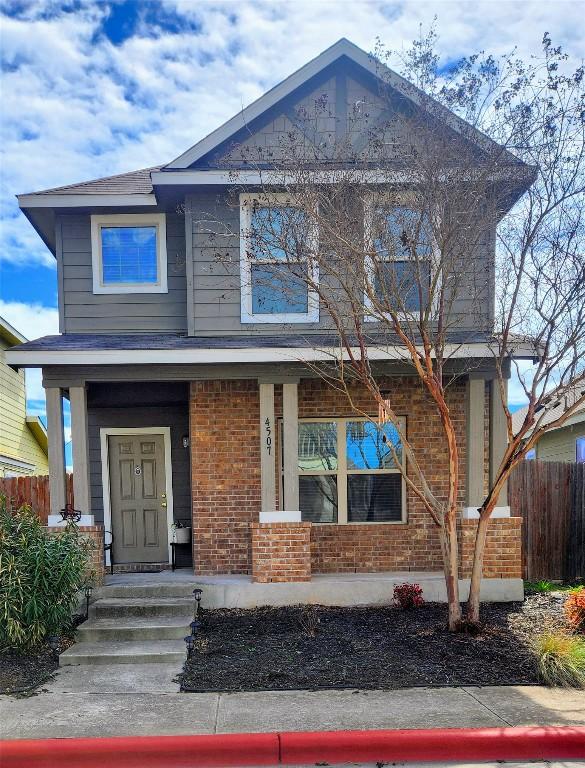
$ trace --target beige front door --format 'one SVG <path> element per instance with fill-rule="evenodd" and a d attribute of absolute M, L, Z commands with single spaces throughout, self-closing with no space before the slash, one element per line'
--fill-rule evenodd
<path fill-rule="evenodd" d="M 108 437 L 111 507 L 114 563 L 151 563 L 168 561 L 167 501 L 166 492 L 164 435 L 138 434 Z"/>

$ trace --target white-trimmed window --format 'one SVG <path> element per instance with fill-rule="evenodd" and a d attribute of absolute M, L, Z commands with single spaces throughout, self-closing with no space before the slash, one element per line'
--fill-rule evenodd
<path fill-rule="evenodd" d="M 576 463 L 585 463 L 585 437 L 581 436 L 576 438 Z"/>
<path fill-rule="evenodd" d="M 396 463 L 390 445 L 394 447 L 399 464 L 404 461 L 401 440 L 395 427 L 389 423 L 380 426 L 364 417 L 305 419 L 299 421 L 298 458 L 299 488 L 299 504 L 304 521 L 327 524 L 402 523 L 406 520 L 405 481 Z"/>
<path fill-rule="evenodd" d="M 167 293 L 166 217 L 163 213 L 143 214 L 91 215 L 93 289 L 94 294 L 152 293 Z"/>
<path fill-rule="evenodd" d="M 364 299 L 366 309 L 376 309 L 377 314 L 385 306 L 406 317 L 417 317 L 429 304 L 432 276 L 437 267 L 437 250 L 428 216 L 415 208 L 407 205 L 374 205 L 370 200 L 365 207 L 366 258 L 365 273 L 368 284 Z M 379 318 L 371 314 L 366 319 L 375 321 Z"/>
<path fill-rule="evenodd" d="M 247 323 L 290 323 L 319 322 L 319 301 L 316 291 L 310 290 L 308 282 L 317 283 L 318 271 L 315 261 L 311 256 L 318 246 L 318 234 L 316 226 L 310 223 L 305 213 L 285 194 L 275 193 L 268 198 L 246 194 L 240 195 L 240 235 L 241 321 Z"/>

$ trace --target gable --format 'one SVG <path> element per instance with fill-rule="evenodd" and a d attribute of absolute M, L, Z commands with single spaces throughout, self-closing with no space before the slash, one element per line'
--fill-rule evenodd
<path fill-rule="evenodd" d="M 401 109 L 404 115 L 414 108 L 422 112 L 428 108 L 429 101 L 422 91 L 348 41 L 342 39 L 167 165 L 163 170 L 207 169 L 234 165 L 234 147 L 238 147 L 244 166 L 246 154 L 252 156 L 268 146 L 268 152 L 260 153 L 269 156 L 287 133 L 288 122 L 296 123 L 290 112 L 293 103 L 299 109 L 307 99 L 313 108 L 310 116 L 313 121 L 311 129 L 303 128 L 307 145 L 317 145 L 326 160 L 328 143 L 332 144 L 332 134 L 339 140 L 340 133 L 364 144 L 364 134 L 372 130 L 372 123 L 385 119 L 390 133 L 380 143 L 390 147 L 396 140 L 399 154 L 401 132 L 403 141 L 408 134 L 398 116 Z M 466 145 L 484 150 L 498 148 L 494 142 L 453 113 L 433 101 L 431 117 L 449 131 L 460 135 Z M 517 158 L 505 153 L 511 163 L 518 164 Z M 319 104 L 319 115 L 314 110 L 314 104 Z M 318 100 L 322 97 L 326 98 L 325 104 Z M 359 139 L 351 133 L 362 134 Z M 379 98 L 384 89 L 384 99 Z M 384 110 L 389 113 L 382 118 Z"/>
<path fill-rule="evenodd" d="M 320 78 L 314 78 L 195 163 L 192 167 L 200 169 L 267 168 L 280 161 L 302 161 L 314 164 L 340 162 L 405 161 L 415 145 L 431 137 L 428 120 L 420 110 L 394 90 L 349 62 L 341 60 L 323 72 Z M 460 145 L 466 144 L 464 137 L 457 137 Z"/>

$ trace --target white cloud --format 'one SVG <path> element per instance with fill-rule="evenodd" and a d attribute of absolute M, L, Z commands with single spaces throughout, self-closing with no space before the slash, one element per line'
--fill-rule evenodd
<path fill-rule="evenodd" d="M 0 316 L 4 317 L 13 327 L 28 339 L 34 339 L 42 336 L 51 335 L 59 333 L 58 326 L 58 310 L 37 304 L 28 304 L 21 302 L 6 302 L 0 298 Z"/>
<path fill-rule="evenodd" d="M 185 20 L 174 35 L 143 23 L 136 35 L 115 46 L 104 36 L 101 26 L 110 6 L 105 3 L 79 2 L 72 13 L 50 0 L 37 0 L 21 7 L 19 18 L 7 14 L 3 21 L 3 57 L 5 61 L 2 120 L 3 186 L 1 201 L 6 212 L 0 242 L 0 259 L 52 263 L 46 249 L 19 211 L 13 195 L 169 161 L 289 74 L 344 35 L 368 51 L 373 48 L 378 35 L 388 47 L 399 49 L 419 34 L 419 24 L 426 26 L 437 13 L 440 51 L 449 58 L 481 49 L 500 54 L 516 46 L 524 55 L 536 50 L 546 30 L 577 59 L 585 48 L 582 2 L 470 2 L 466 0 L 387 3 L 375 0 L 352 3 L 306 0 L 274 3 L 267 0 L 210 0 L 202 4 L 187 0 L 161 0 L 164 8 Z"/>

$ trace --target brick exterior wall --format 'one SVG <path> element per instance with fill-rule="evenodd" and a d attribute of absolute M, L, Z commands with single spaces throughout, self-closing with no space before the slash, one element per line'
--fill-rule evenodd
<path fill-rule="evenodd" d="M 250 523 L 258 521 L 260 506 L 259 388 L 256 380 L 192 381 L 190 392 L 190 431 L 192 474 L 193 529 L 192 534 L 194 571 L 199 574 L 250 573 Z"/>
<path fill-rule="evenodd" d="M 518 517 L 508 518 L 491 518 L 487 532 L 483 576 L 487 578 L 522 578 L 521 537 L 522 518 Z M 460 546 L 461 578 L 469 578 L 471 574 L 475 533 L 478 524 L 478 520 L 460 520 Z"/>
<path fill-rule="evenodd" d="M 401 524 L 314 525 L 312 529 L 312 570 L 316 573 L 392 571 L 393 570 L 434 571 L 442 569 L 439 541 L 436 528 L 420 502 L 412 491 L 406 490 L 407 523 Z M 389 392 L 396 411 L 407 418 L 407 433 L 417 454 L 421 466 L 434 491 L 439 497 L 447 495 L 446 475 L 448 466 L 444 450 L 440 421 L 423 388 L 417 379 L 410 377 L 394 377 L 382 382 L 382 389 Z M 351 417 L 353 413 L 346 398 L 319 379 L 301 381 L 299 388 L 299 418 L 322 417 Z M 465 478 L 465 385 L 463 381 L 451 388 L 449 403 L 461 448 L 459 465 L 462 478 Z M 357 384 L 351 388 L 351 397 L 357 408 L 363 413 L 377 415 L 377 406 L 367 391 Z M 464 504 L 464 482 L 460 504 Z"/>
<path fill-rule="evenodd" d="M 259 396 L 257 381 L 249 380 L 195 382 L 191 383 L 190 414 L 192 475 L 194 569 L 197 574 L 252 573 L 251 541 L 255 530 L 250 524 L 258 523 L 260 503 Z M 405 571 L 441 571 L 442 565 L 437 529 L 413 491 L 406 490 L 407 522 L 395 524 L 314 525 L 310 528 L 312 573 Z M 441 498 L 447 495 L 447 464 L 439 418 L 418 380 L 412 377 L 393 377 L 383 383 L 383 388 L 389 391 L 398 413 L 406 417 L 408 434 L 423 470 L 434 492 Z M 498 519 L 493 521 L 486 561 L 486 576 L 514 576 L 521 571 L 519 523 Z M 350 417 L 354 414 L 346 398 L 319 379 L 303 379 L 298 386 L 299 418 Z M 461 381 L 450 388 L 449 403 L 460 446 L 461 506 L 465 506 L 465 383 Z M 377 415 L 376 405 L 366 391 L 356 385 L 351 392 L 354 404 L 361 412 Z M 462 552 L 466 552 L 475 521 L 462 521 Z M 277 420 L 282 416 L 282 389 L 275 386 L 275 413 Z M 280 456 L 276 450 L 275 465 L 278 490 L 280 475 Z"/>
<path fill-rule="evenodd" d="M 254 582 L 276 582 L 309 581 L 311 577 L 311 523 L 307 522 L 297 523 L 271 523 L 263 524 L 255 523 L 251 524 L 252 561 L 252 576 Z"/>
<path fill-rule="evenodd" d="M 101 586 L 104 582 L 104 575 L 105 571 L 104 560 L 104 531 L 103 526 L 95 525 L 93 526 L 79 526 L 78 529 L 81 535 L 90 541 L 91 545 L 87 570 L 88 575 L 92 575 L 93 586 Z M 46 529 L 51 533 L 59 533 L 63 531 L 63 526 L 50 526 Z"/>

